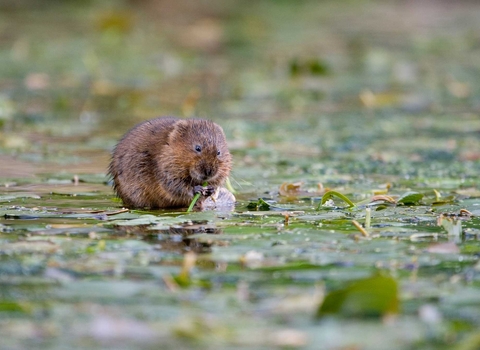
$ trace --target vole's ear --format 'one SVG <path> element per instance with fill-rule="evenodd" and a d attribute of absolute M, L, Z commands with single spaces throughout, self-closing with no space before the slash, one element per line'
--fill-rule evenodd
<path fill-rule="evenodd" d="M 189 128 L 189 125 L 188 120 L 179 120 L 176 124 L 175 122 L 174 129 L 176 129 L 181 134 L 182 134 L 186 133 Z"/>
<path fill-rule="evenodd" d="M 187 120 L 178 120 L 174 125 L 172 130 L 169 135 L 169 142 L 171 142 L 176 139 L 182 139 L 184 138 L 186 134 L 188 129 L 188 125 Z"/>

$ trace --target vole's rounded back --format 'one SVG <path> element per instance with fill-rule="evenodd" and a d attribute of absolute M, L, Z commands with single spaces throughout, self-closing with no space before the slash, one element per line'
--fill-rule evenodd
<path fill-rule="evenodd" d="M 115 192 L 122 200 L 125 206 L 132 208 L 153 208 L 186 207 L 192 200 L 195 186 L 200 186 L 205 182 L 216 189 L 222 186 L 229 174 L 231 167 L 231 156 L 228 149 L 224 133 L 220 126 L 208 120 L 196 119 L 179 119 L 171 117 L 162 117 L 140 123 L 125 134 L 113 151 L 109 172 L 113 179 Z"/>

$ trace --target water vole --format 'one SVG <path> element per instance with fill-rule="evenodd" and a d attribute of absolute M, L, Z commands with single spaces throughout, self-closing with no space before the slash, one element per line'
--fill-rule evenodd
<path fill-rule="evenodd" d="M 225 191 L 234 198 L 226 189 L 221 188 L 229 175 L 232 162 L 223 130 L 220 126 L 208 120 L 196 119 L 179 119 L 171 117 L 162 117 L 140 123 L 126 133 L 116 146 L 113 152 L 109 172 L 113 179 L 115 192 L 122 200 L 125 206 L 132 208 L 164 208 L 187 207 L 196 192 L 203 193 L 198 202 L 198 206 L 202 207 L 202 202 L 211 195 L 225 195 Z M 208 187 L 201 187 L 204 182 L 208 183 Z"/>

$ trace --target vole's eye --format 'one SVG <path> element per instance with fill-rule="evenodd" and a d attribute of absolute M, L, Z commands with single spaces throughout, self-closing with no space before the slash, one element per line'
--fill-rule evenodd
<path fill-rule="evenodd" d="M 221 154 L 221 152 L 219 151 L 217 151 L 217 156 L 220 156 Z"/>
<path fill-rule="evenodd" d="M 195 147 L 195 151 L 199 153 L 203 150 L 202 149 L 200 145 L 196 145 Z"/>

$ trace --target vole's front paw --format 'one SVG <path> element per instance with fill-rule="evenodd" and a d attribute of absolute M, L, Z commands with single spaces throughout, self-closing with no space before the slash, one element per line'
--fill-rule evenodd
<path fill-rule="evenodd" d="M 215 187 L 211 186 L 202 186 L 198 185 L 194 187 L 194 194 L 200 193 L 203 196 L 208 197 L 215 193 Z"/>
<path fill-rule="evenodd" d="M 207 187 L 203 187 L 204 191 L 202 194 L 207 197 L 208 197 L 212 196 L 215 192 L 216 191 L 215 187 L 211 186 L 205 186 Z"/>

